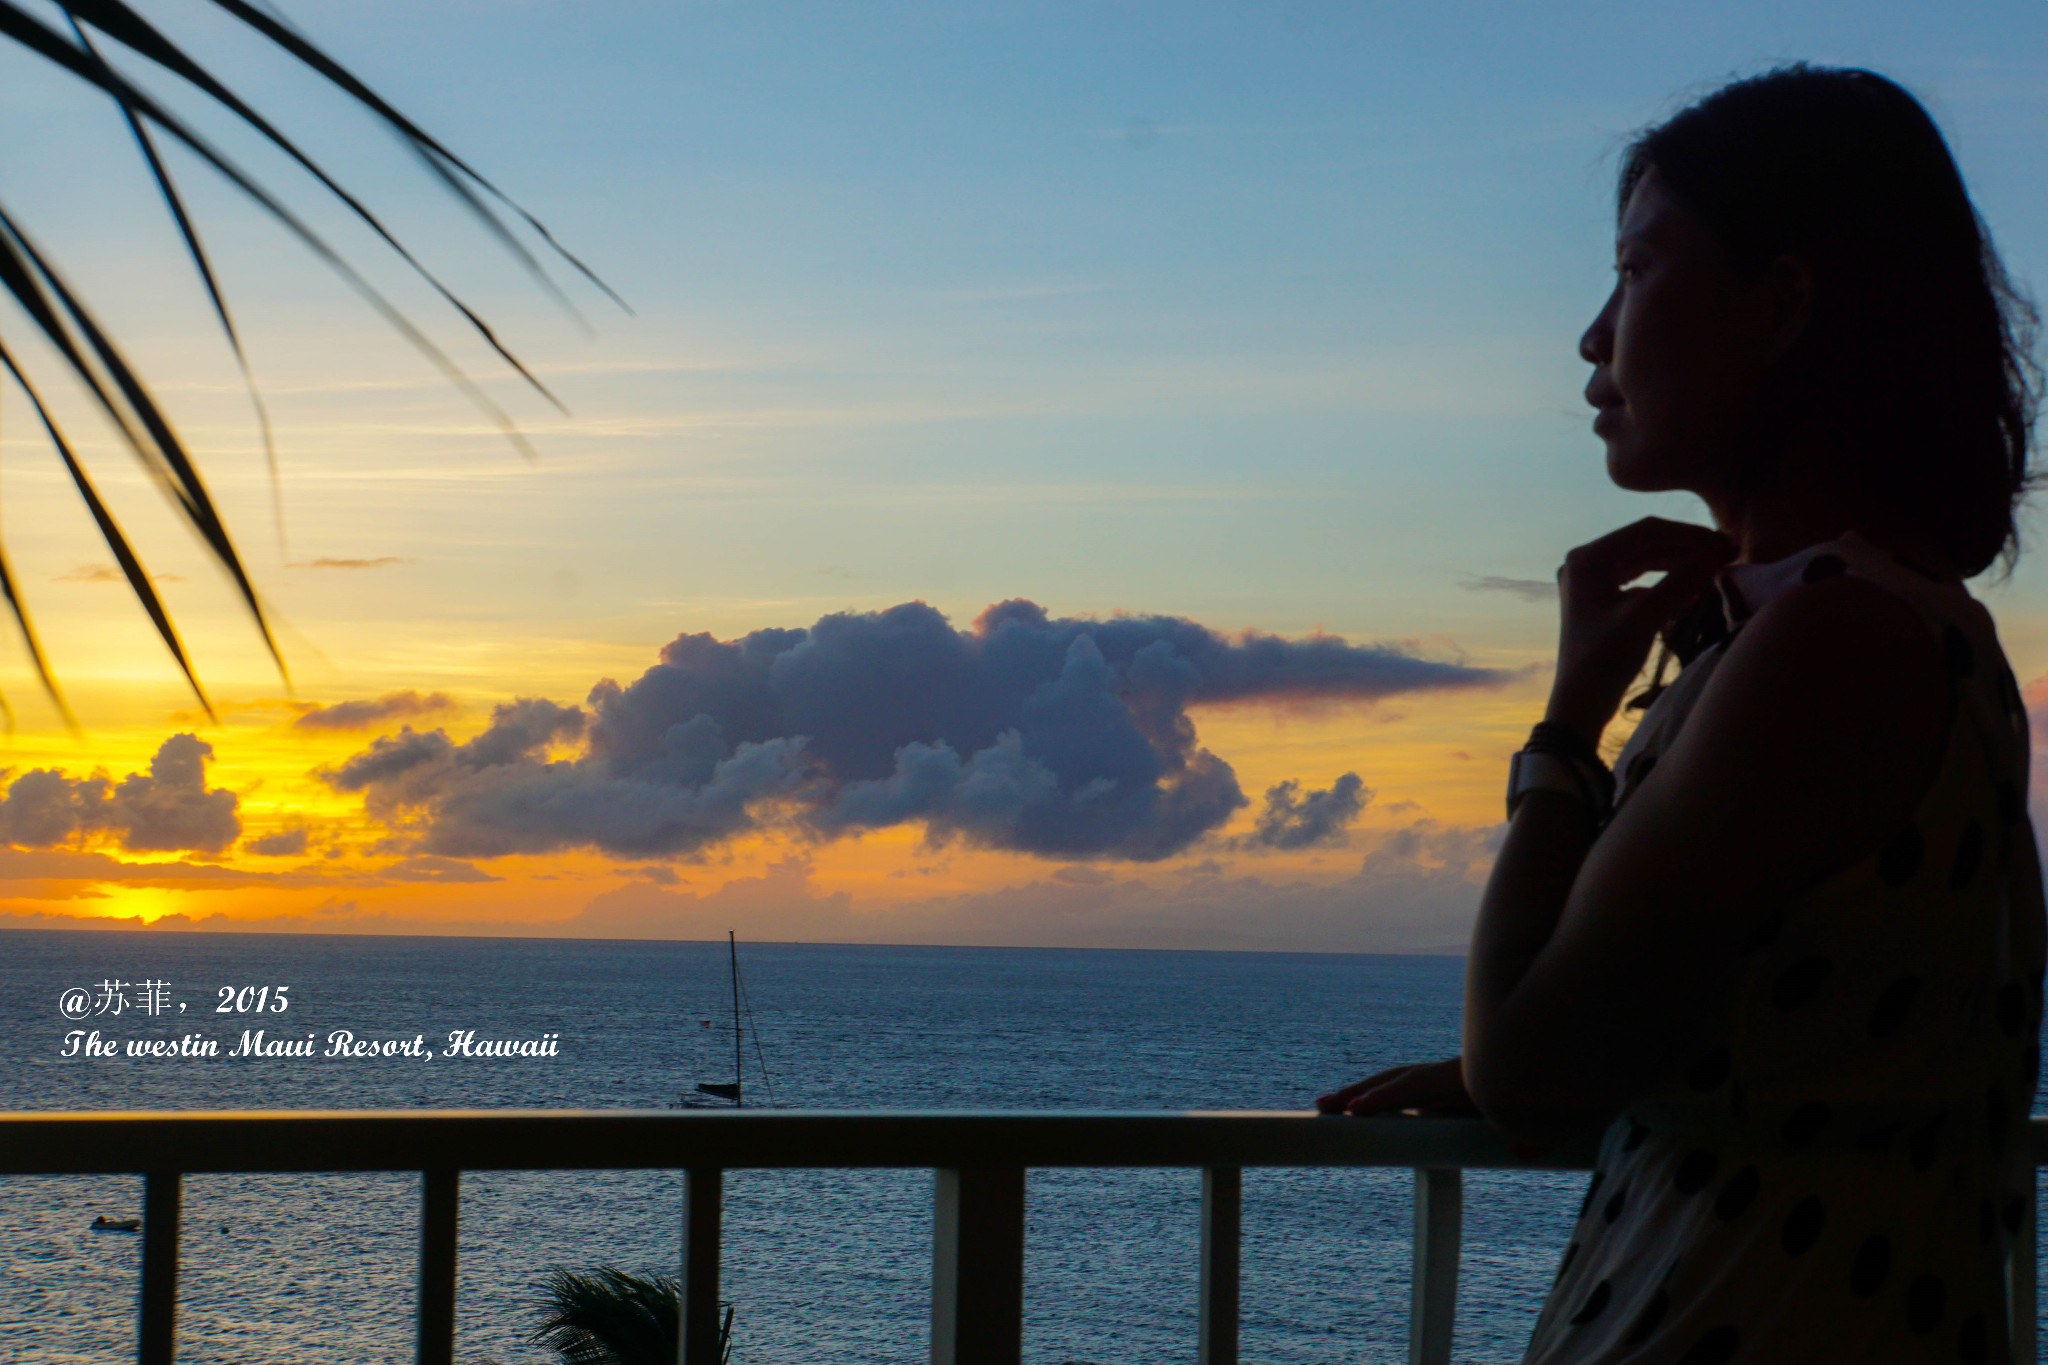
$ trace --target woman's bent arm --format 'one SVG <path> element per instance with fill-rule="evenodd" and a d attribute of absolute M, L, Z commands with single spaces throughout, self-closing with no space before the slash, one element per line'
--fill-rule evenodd
<path fill-rule="evenodd" d="M 1519 807 L 1483 898 L 1467 974 L 1463 1076 L 1481 1111 L 1514 1136 L 1537 1140 L 1599 1124 L 1688 1062 L 1726 1001 L 1742 947 L 1789 896 L 1873 851 L 1906 820 L 1935 777 L 1954 701 L 1933 638 L 1908 606 L 1869 583 L 1847 576 L 1787 593 L 1758 613 L 1732 643 L 1678 737 L 1597 840 L 1570 798 L 1534 792 Z"/>

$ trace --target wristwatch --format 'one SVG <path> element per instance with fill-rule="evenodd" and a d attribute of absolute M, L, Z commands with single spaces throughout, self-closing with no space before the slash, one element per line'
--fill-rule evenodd
<path fill-rule="evenodd" d="M 1583 802 L 1596 825 L 1604 822 L 1609 812 L 1612 778 L 1602 765 L 1596 772 L 1588 765 L 1558 753 L 1525 749 L 1511 755 L 1506 798 L 1507 814 L 1512 818 L 1523 796 L 1534 790 L 1553 790 L 1567 794 Z"/>

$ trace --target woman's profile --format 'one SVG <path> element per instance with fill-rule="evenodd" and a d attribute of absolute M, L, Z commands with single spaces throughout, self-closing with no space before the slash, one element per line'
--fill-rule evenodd
<path fill-rule="evenodd" d="M 1597 1165 L 1527 1353 L 1527 1362 L 2008 1361 L 2006 1258 L 2032 1197 L 2024 1125 L 2037 1082 L 2044 936 L 2041 875 L 2026 811 L 2028 719 L 1990 620 L 1962 583 L 2015 553 L 2014 512 L 2027 488 L 2034 393 L 2031 310 L 2009 284 L 1938 129 L 1909 93 L 1868 71 L 1792 66 L 1722 87 L 1634 140 L 1619 174 L 1616 287 L 1580 342 L 1610 477 L 1624 489 L 1698 494 L 1718 529 L 1647 518 L 1570 552 L 1560 572 L 1561 644 L 1549 708 L 1511 771 L 1508 831 L 1483 898 L 1468 960 L 1462 1058 L 1386 1072 L 1321 1098 L 1324 1112 L 1478 1112 L 1525 1142 L 1602 1128 Z M 1598 745 L 1657 645 L 1648 709 L 1609 770 Z"/>

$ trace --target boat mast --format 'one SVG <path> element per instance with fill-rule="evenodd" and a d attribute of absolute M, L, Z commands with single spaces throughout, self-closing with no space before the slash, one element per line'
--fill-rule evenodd
<path fill-rule="evenodd" d="M 735 1064 L 734 1101 L 735 1107 L 742 1107 L 743 1060 L 739 979 L 737 965 L 735 931 L 729 930 L 729 950 L 733 991 L 733 1001 Z"/>

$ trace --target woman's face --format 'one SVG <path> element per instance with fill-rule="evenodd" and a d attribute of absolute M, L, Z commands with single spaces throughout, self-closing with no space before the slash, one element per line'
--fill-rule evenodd
<path fill-rule="evenodd" d="M 1782 349 L 1786 322 L 1784 289 L 1769 278 L 1749 282 L 1726 267 L 1716 233 L 1667 189 L 1653 167 L 1638 182 L 1619 220 L 1615 289 L 1580 341 L 1580 355 L 1595 367 L 1584 394 L 1597 411 L 1592 430 L 1605 441 L 1608 473 L 1617 486 L 1636 491 L 1693 490 L 1718 507 L 1733 490 L 1734 475 L 1755 432 L 1754 415 L 1765 371 Z"/>

